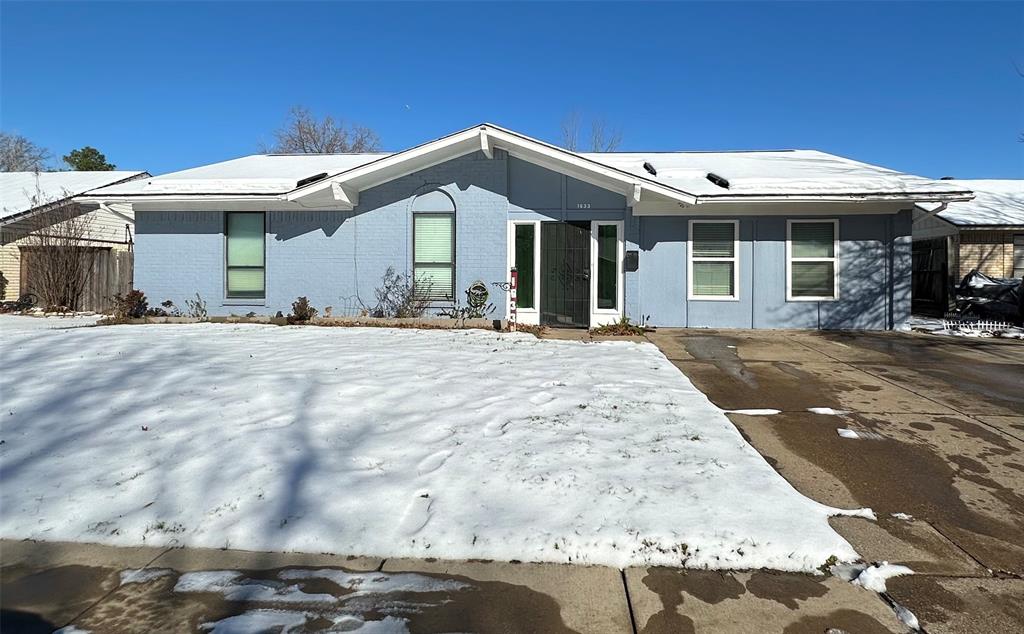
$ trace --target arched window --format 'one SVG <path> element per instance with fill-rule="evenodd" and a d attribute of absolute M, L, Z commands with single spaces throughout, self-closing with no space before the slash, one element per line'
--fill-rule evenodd
<path fill-rule="evenodd" d="M 455 269 L 455 206 L 453 201 L 444 191 L 434 190 L 416 197 L 412 204 L 413 220 L 413 279 L 418 292 L 429 299 L 451 301 L 454 297 Z"/>

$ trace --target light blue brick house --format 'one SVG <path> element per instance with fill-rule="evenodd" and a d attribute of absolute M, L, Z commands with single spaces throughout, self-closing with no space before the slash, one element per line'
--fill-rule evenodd
<path fill-rule="evenodd" d="M 256 155 L 96 190 L 81 202 L 92 204 L 131 203 L 136 217 L 135 283 L 153 302 L 170 299 L 179 305 L 199 292 L 212 315 L 287 313 L 297 296 L 307 296 L 313 305 L 342 315 L 374 302 L 374 291 L 389 266 L 419 282 L 438 310 L 464 298 L 464 291 L 477 280 L 489 286 L 497 318 L 508 318 L 511 303 L 496 283 L 507 282 L 514 266 L 519 278 L 516 312 L 518 322 L 588 328 L 625 318 L 659 327 L 891 329 L 909 316 L 911 276 L 911 211 L 917 203 L 944 203 L 972 198 L 963 188 L 815 151 L 596 153 L 571 152 L 491 124 L 482 124 L 401 152 L 386 154 L 312 155 Z"/>

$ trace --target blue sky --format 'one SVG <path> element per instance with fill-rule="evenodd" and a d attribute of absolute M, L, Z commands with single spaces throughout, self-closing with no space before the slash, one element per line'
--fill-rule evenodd
<path fill-rule="evenodd" d="M 318 114 L 330 113 L 376 128 L 387 150 L 401 149 L 485 120 L 557 143 L 561 119 L 574 108 L 623 128 L 623 150 L 814 148 L 933 177 L 1024 177 L 1024 82 L 1013 62 L 1024 68 L 1024 3 L 686 3 L 518 4 L 166 3 L 4 2 L 0 10 L 0 127 L 26 136 L 60 156 L 76 146 L 94 145 L 121 168 L 146 169 L 155 174 L 253 153 L 281 122 L 292 104 L 304 104 Z"/>

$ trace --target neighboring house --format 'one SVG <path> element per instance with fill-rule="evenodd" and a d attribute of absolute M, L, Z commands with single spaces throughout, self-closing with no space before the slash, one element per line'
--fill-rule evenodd
<path fill-rule="evenodd" d="M 88 213 L 90 217 L 88 234 L 82 242 L 82 247 L 96 250 L 101 254 L 106 251 L 128 251 L 132 250 L 134 217 L 130 205 L 125 204 L 106 206 L 91 211 L 73 201 L 74 197 L 96 188 L 150 176 L 146 171 L 67 171 L 63 172 L 0 172 L 0 272 L 5 282 L 2 300 L 16 299 L 31 286 L 30 254 L 35 241 L 29 234 L 44 231 L 51 235 L 60 235 L 62 224 L 70 217 Z M 130 266 L 127 272 L 130 279 Z"/>
<path fill-rule="evenodd" d="M 913 236 L 914 308 L 919 311 L 941 313 L 949 307 L 951 289 L 970 272 L 975 269 L 991 277 L 1004 278 L 1024 278 L 1024 180 L 969 180 L 947 179 L 947 183 L 974 191 L 976 195 L 972 201 L 950 202 L 946 205 L 922 203 L 914 211 Z"/>
<path fill-rule="evenodd" d="M 968 200 L 972 194 L 963 186 L 921 178 L 815 151 L 575 153 L 487 123 L 393 154 L 315 155 L 256 155 L 96 190 L 80 200 L 90 204 L 132 203 L 136 218 L 136 285 L 153 301 L 181 301 L 199 292 L 211 314 L 286 313 L 297 296 L 307 296 L 316 307 L 332 306 L 337 316 L 374 301 L 374 290 L 388 266 L 413 275 L 435 300 L 434 309 L 465 300 L 464 291 L 477 280 L 488 285 L 498 318 L 508 316 L 507 297 L 495 284 L 509 280 L 512 266 L 519 270 L 518 320 L 558 326 L 591 327 L 625 318 L 660 326 L 760 328 L 892 328 L 910 313 L 911 211 L 917 203 Z"/>

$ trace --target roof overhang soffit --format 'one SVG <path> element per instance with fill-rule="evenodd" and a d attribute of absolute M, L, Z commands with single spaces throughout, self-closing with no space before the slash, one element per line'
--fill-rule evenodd
<path fill-rule="evenodd" d="M 510 155 L 567 175 L 577 179 L 624 195 L 630 205 L 640 201 L 646 191 L 661 198 L 689 205 L 696 203 L 696 197 L 587 159 L 568 151 L 500 129 L 487 126 L 479 126 L 372 162 L 288 193 L 285 199 L 302 204 L 304 200 L 321 204 L 329 197 L 336 204 L 347 207 L 358 205 L 359 192 L 464 155 L 479 151 L 489 158 L 493 158 L 495 149 L 504 150 Z"/>

